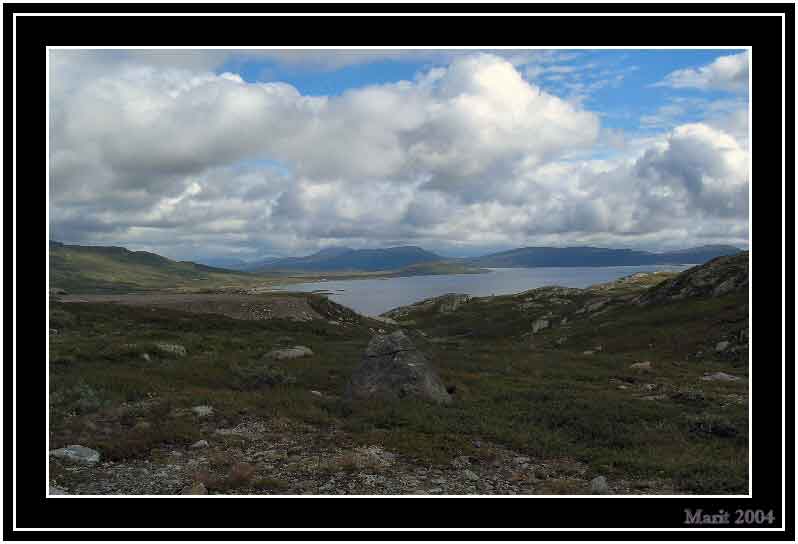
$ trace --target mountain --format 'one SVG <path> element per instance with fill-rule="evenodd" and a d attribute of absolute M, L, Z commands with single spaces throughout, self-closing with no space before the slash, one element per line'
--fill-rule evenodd
<path fill-rule="evenodd" d="M 564 248 L 548 247 L 526 247 L 465 260 L 469 264 L 475 266 L 500 268 L 505 267 L 560 267 L 583 266 L 630 266 L 660 264 L 701 264 L 719 256 L 732 255 L 740 252 L 740 249 L 732 246 L 704 246 L 677 251 L 658 253 L 625 249 L 614 249 L 590 247 L 568 247 Z"/>
<path fill-rule="evenodd" d="M 142 251 L 131 251 L 122 247 L 66 245 L 52 240 L 49 245 L 49 260 L 50 286 L 64 289 L 70 292 L 116 292 L 187 286 L 198 287 L 213 286 L 231 282 L 240 283 L 254 279 L 249 274 L 212 267 L 187 261 L 174 261 L 153 253 Z"/>
<path fill-rule="evenodd" d="M 355 271 L 370 272 L 386 270 L 396 270 L 423 263 L 444 261 L 444 257 L 414 246 L 401 246 L 382 249 L 364 249 L 356 250 L 348 248 L 332 248 L 323 250 L 306 257 L 277 259 L 259 262 L 249 266 L 247 270 L 261 272 L 284 271 L 295 272 L 310 272 Z"/>
<path fill-rule="evenodd" d="M 219 257 L 214 258 L 197 259 L 197 264 L 205 265 L 216 268 L 241 271 L 246 269 L 249 264 L 248 262 L 237 258 Z"/>

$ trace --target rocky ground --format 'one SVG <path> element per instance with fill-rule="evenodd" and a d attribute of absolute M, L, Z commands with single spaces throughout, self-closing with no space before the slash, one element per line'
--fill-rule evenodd
<path fill-rule="evenodd" d="M 571 493 L 578 494 L 671 494 L 674 488 L 662 480 L 611 480 L 606 486 L 589 477 L 587 465 L 568 459 L 533 459 L 497 444 L 476 440 L 477 455 L 453 457 L 447 466 L 431 466 L 411 457 L 391 452 L 376 444 L 359 444 L 340 431 L 306 425 L 298 427 L 280 420 L 246 420 L 234 427 L 214 429 L 197 421 L 207 438 L 186 446 L 155 449 L 148 458 L 121 462 L 84 463 L 54 460 L 52 470 L 58 474 L 53 480 L 54 488 L 73 494 L 103 495 L 110 494 L 142 495 L 223 493 L 232 491 L 238 494 L 388 495 L 407 494 L 436 495 L 480 494 L 526 495 Z"/>

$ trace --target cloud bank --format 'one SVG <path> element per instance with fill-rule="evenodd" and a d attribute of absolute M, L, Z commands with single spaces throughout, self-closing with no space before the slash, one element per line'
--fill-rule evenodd
<path fill-rule="evenodd" d="M 744 244 L 748 234 L 748 166 L 747 133 L 743 139 L 732 120 L 681 125 L 638 142 L 632 137 L 622 153 L 600 158 L 593 153 L 606 137 L 599 112 L 585 110 L 579 102 L 552 95 L 526 79 L 513 60 L 490 54 L 456 55 L 447 65 L 421 71 L 413 80 L 354 88 L 335 96 L 306 96 L 285 82 L 247 83 L 238 74 L 208 72 L 208 62 L 133 55 L 113 63 L 100 54 L 54 51 L 50 79 L 50 238 L 77 243 L 110 243 L 157 251 L 178 258 L 236 254 L 245 258 L 302 253 L 330 245 L 361 247 L 409 242 L 455 255 L 511 246 L 586 243 L 628 247 L 665 248 L 720 241 Z M 723 57 L 696 72 L 716 86 L 722 73 L 729 81 L 741 79 Z M 672 82 L 698 81 L 683 73 Z"/>

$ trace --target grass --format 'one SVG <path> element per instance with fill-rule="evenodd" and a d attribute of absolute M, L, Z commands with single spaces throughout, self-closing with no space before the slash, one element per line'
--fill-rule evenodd
<path fill-rule="evenodd" d="M 458 311 L 444 315 L 423 307 L 407 318 L 429 338 L 417 337 L 418 346 L 430 355 L 445 384 L 456 389 L 455 402 L 445 407 L 418 401 L 345 403 L 338 398 L 370 338 L 367 322 L 344 328 L 317 321 L 310 324 L 279 320 L 241 321 L 213 315 L 191 315 L 171 310 L 97 304 L 51 304 L 51 317 L 60 324 L 59 334 L 51 338 L 51 448 L 76 443 L 99 449 L 105 458 L 142 457 L 163 444 L 187 445 L 198 439 L 200 425 L 233 426 L 246 417 L 280 418 L 293 423 L 341 429 L 350 443 L 377 444 L 430 465 L 445 465 L 458 455 L 490 457 L 490 448 L 474 448 L 475 439 L 499 444 L 534 458 L 568 458 L 589 466 L 589 472 L 614 478 L 667 480 L 685 493 L 739 493 L 747 491 L 748 425 L 746 404 L 724 402 L 732 395 L 745 394 L 746 382 L 701 382 L 703 373 L 722 370 L 746 377 L 745 363 L 693 357 L 701 349 L 711 354 L 716 338 L 737 328 L 745 296 L 731 295 L 714 299 L 696 299 L 652 307 L 623 306 L 592 317 L 576 313 L 592 296 L 583 293 L 549 309 L 518 310 L 524 295 L 496 297 L 463 305 Z M 272 366 L 261 359 L 274 346 L 307 345 L 316 355 Z M 240 478 L 231 474 L 205 485 L 216 490 L 246 485 L 279 490 L 283 484 L 266 479 Z M 172 358 L 148 348 L 154 342 L 178 343 L 187 349 L 186 357 Z M 529 337 L 530 323 L 548 311 L 556 312 L 555 326 Z M 213 405 L 215 414 L 204 420 L 174 414 L 203 403 Z M 654 365 L 650 374 L 628 368 L 632 363 L 647 360 Z M 337 470 L 356 470 L 357 461 L 343 456 Z M 321 298 L 312 303 L 321 313 L 336 310 Z M 641 400 L 647 394 L 662 395 L 657 401 Z M 315 397 L 309 390 L 323 391 L 325 397 Z M 590 357 L 582 353 L 603 346 Z M 152 425 L 135 427 L 142 420 Z M 568 325 L 558 325 L 568 315 Z"/>

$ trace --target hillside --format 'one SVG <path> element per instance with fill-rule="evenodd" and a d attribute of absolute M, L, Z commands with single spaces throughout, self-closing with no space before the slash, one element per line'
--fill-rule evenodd
<path fill-rule="evenodd" d="M 51 484 L 74 494 L 527 494 L 557 495 L 595 493 L 595 478 L 607 479 L 597 492 L 617 494 L 744 494 L 748 491 L 748 305 L 746 253 L 730 259 L 719 259 L 681 273 L 643 273 L 585 289 L 547 287 L 507 296 L 479 297 L 448 295 L 390 311 L 381 321 L 361 317 L 318 295 L 291 293 L 225 296 L 117 296 L 114 303 L 52 301 L 50 308 L 50 448 L 79 444 L 97 451 L 101 461 L 82 466 L 54 456 L 50 460 Z M 347 402 L 343 393 L 374 337 L 400 328 L 429 360 L 451 396 L 451 403 L 435 404 L 416 400 Z"/>
<path fill-rule="evenodd" d="M 559 267 L 582 266 L 632 266 L 662 264 L 701 264 L 718 256 L 735 254 L 742 250 L 731 246 L 704 246 L 679 251 L 660 253 L 622 249 L 614 249 L 590 247 L 533 247 L 521 248 L 465 260 L 469 265 L 485 267 Z"/>
<path fill-rule="evenodd" d="M 141 251 L 131 251 L 122 247 L 84 246 L 68 245 L 50 241 L 50 287 L 65 289 L 70 292 L 119 292 L 184 287 L 216 287 L 228 284 L 253 283 L 257 278 L 245 273 L 221 269 L 185 261 L 174 261 L 153 253 Z"/>

